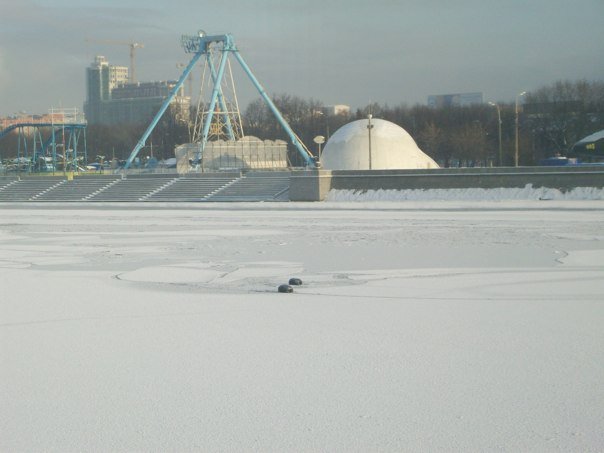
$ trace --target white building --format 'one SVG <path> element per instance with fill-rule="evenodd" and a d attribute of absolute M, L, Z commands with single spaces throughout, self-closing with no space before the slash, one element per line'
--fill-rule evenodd
<path fill-rule="evenodd" d="M 350 114 L 350 110 L 351 110 L 350 106 L 341 104 L 337 104 L 339 105 L 332 105 L 326 106 L 322 108 L 322 113 L 327 116 L 348 115 Z"/>
<path fill-rule="evenodd" d="M 371 119 L 371 132 L 368 128 L 369 124 L 369 119 L 361 119 L 347 124 L 336 131 L 331 137 L 327 143 L 321 157 L 322 167 L 328 170 L 409 169 L 416 169 L 439 168 L 438 164 L 421 150 L 410 135 L 401 127 L 389 121 L 378 119 Z"/>

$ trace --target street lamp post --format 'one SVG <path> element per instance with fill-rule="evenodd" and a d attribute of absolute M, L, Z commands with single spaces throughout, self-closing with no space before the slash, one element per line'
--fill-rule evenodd
<path fill-rule="evenodd" d="M 372 114 L 368 114 L 368 123 L 367 127 L 368 131 L 368 141 L 369 145 L 368 149 L 369 153 L 369 168 L 371 171 L 372 167 L 372 158 L 371 137 L 371 131 L 373 127 L 372 123 L 371 125 Z"/>
<path fill-rule="evenodd" d="M 502 125 L 501 114 L 499 105 L 493 102 L 489 102 L 489 104 L 495 107 L 496 107 L 498 118 L 498 140 L 499 162 L 499 167 L 503 166 L 502 151 Z"/>
<path fill-rule="evenodd" d="M 316 162 L 318 168 L 320 165 L 321 149 L 321 145 L 326 142 L 325 141 L 325 137 L 321 135 L 317 135 L 319 136 L 314 137 L 313 141 L 318 145 L 317 159 Z"/>
<path fill-rule="evenodd" d="M 315 112 L 318 116 L 322 118 L 322 120 L 324 123 L 323 125 L 326 130 L 326 136 L 324 137 L 326 141 L 328 141 L 330 137 L 329 124 L 329 115 L 320 110 Z"/>
<path fill-rule="evenodd" d="M 515 154 L 514 159 L 515 167 L 518 167 L 519 163 L 519 98 L 525 95 L 527 91 L 523 91 L 516 96 L 515 105 Z"/>

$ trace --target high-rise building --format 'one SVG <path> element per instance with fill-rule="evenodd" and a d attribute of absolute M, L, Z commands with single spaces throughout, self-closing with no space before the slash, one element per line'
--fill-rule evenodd
<path fill-rule="evenodd" d="M 176 81 L 144 82 L 128 83 L 128 67 L 110 65 L 105 57 L 97 56 L 92 64 L 86 69 L 87 83 L 87 98 L 83 108 L 89 124 L 141 124 L 148 123 L 157 112 L 176 84 Z M 179 94 L 172 100 L 169 109 L 181 119 L 188 120 L 189 114 L 190 98 L 183 96 L 182 87 Z"/>
<path fill-rule="evenodd" d="M 104 56 L 96 56 L 95 61 L 86 69 L 87 81 L 87 102 L 102 101 L 106 101 L 111 99 L 112 90 L 121 84 L 127 83 L 128 79 L 128 67 L 110 65 Z"/>

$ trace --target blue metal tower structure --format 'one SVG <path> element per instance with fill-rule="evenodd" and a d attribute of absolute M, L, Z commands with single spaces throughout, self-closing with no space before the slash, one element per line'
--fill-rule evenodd
<path fill-rule="evenodd" d="M 231 67 L 230 60 L 227 59 L 228 79 L 226 75 L 227 69 L 223 78 L 224 85 L 219 83 L 216 112 L 211 113 L 214 115 L 207 139 L 209 141 L 213 136 L 217 139 L 225 139 L 229 141 L 235 141 L 244 137 L 243 127 L 240 114 Z M 202 140 L 202 130 L 204 123 L 204 119 L 209 113 L 203 97 L 204 86 L 208 85 L 212 91 L 217 82 L 217 69 L 222 52 L 213 49 L 205 54 L 205 60 L 204 69 L 201 76 L 201 81 L 199 95 L 193 128 L 190 131 L 190 140 L 194 143 L 200 143 Z M 225 88 L 230 92 L 227 95 Z M 233 96 L 227 100 L 228 95 Z M 210 73 L 207 78 L 206 73 Z"/>
<path fill-rule="evenodd" d="M 205 55 L 209 62 L 212 75 L 213 86 L 207 115 L 204 120 L 200 141 L 200 150 L 202 154 L 207 142 L 212 120 L 217 103 L 221 112 L 227 112 L 221 87 L 226 65 L 229 55 L 233 55 L 255 87 L 279 123 L 287 134 L 291 142 L 303 159 L 307 166 L 314 166 L 312 155 L 293 131 L 272 101 L 239 52 L 231 34 L 217 35 L 207 35 L 202 30 L 195 36 L 182 36 L 181 43 L 185 52 L 193 54 L 192 58 L 169 95 L 162 105 L 152 121 L 135 146 L 125 164 L 123 168 L 128 169 L 146 142 L 152 132 L 200 58 Z M 217 69 L 215 68 L 209 56 L 213 46 L 217 46 L 221 54 Z M 229 136 L 233 140 L 234 134 L 227 115 L 223 113 Z"/>

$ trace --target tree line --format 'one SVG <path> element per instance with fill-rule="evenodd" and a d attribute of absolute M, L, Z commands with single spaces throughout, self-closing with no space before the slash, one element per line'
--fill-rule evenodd
<path fill-rule="evenodd" d="M 329 116 L 318 114 L 323 106 L 321 102 L 283 94 L 272 97 L 274 102 L 293 129 L 307 145 L 313 145 L 312 138 L 317 135 L 329 136 L 342 125 L 354 120 L 366 118 L 370 112 L 373 117 L 390 121 L 402 127 L 414 138 L 420 148 L 443 166 L 503 165 L 512 166 L 515 161 L 516 125 L 516 102 L 493 104 L 489 103 L 464 106 L 429 107 L 421 105 L 409 106 L 403 104 L 392 106 L 373 103 L 357 110 L 349 115 Z M 558 155 L 566 155 L 574 143 L 589 134 L 604 129 L 604 81 L 560 81 L 526 94 L 519 104 L 518 131 L 519 165 L 536 165 L 542 159 Z M 287 138 L 266 106 L 260 99 L 249 105 L 245 111 L 244 120 L 248 133 L 263 138 Z"/>
<path fill-rule="evenodd" d="M 274 103 L 295 132 L 312 153 L 316 154 L 315 136 L 322 135 L 328 139 L 338 128 L 351 121 L 364 118 L 370 113 L 373 117 L 390 121 L 404 128 L 415 140 L 420 148 L 443 166 L 481 166 L 498 165 L 509 166 L 514 164 L 516 132 L 516 102 L 462 106 L 429 107 L 421 105 L 409 106 L 402 103 L 394 106 L 373 103 L 348 114 L 332 116 L 323 114 L 323 103 L 313 99 L 305 99 L 287 94 L 277 94 L 272 97 Z M 581 81 L 560 81 L 528 93 L 521 100 L 518 117 L 519 165 L 536 165 L 541 159 L 557 155 L 565 155 L 575 142 L 594 132 L 604 129 L 604 81 Z M 126 159 L 148 124 L 123 124 L 115 126 L 88 125 L 87 144 L 90 162 L 100 153 L 107 158 Z M 141 154 L 162 159 L 174 157 L 174 147 L 189 141 L 190 125 L 172 112 L 168 112 L 156 127 Z M 258 99 L 249 104 L 242 114 L 244 133 L 263 139 L 282 139 L 287 141 L 288 137 L 263 101 Z M 15 144 L 5 138 L 0 143 L 1 157 L 6 157 Z M 292 166 L 302 165 L 301 159 L 293 149 L 290 155 Z M 501 130 L 501 149 L 498 141 Z"/>

